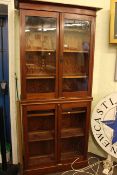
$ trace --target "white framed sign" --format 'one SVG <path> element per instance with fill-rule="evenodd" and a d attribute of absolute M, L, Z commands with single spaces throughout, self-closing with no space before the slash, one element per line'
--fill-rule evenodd
<path fill-rule="evenodd" d="M 102 148 L 104 150 L 109 154 L 114 157 L 117 158 L 117 92 L 109 95 L 102 99 L 96 106 L 93 111 L 91 121 L 91 126 L 93 134 L 95 138 L 98 143 Z"/>

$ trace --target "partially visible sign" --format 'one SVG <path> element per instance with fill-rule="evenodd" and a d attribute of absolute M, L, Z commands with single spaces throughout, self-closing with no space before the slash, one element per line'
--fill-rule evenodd
<path fill-rule="evenodd" d="M 104 98 L 98 103 L 94 109 L 92 114 L 91 125 L 93 134 L 95 138 L 98 143 L 102 148 L 103 149 L 109 154 L 114 157 L 117 158 L 117 93 L 113 93 L 108 96 Z"/>
<path fill-rule="evenodd" d="M 117 43 L 117 0 L 110 0 L 110 43 Z"/>

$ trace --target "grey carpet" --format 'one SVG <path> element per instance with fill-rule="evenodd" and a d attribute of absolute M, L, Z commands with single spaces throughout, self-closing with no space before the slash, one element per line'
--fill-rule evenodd
<path fill-rule="evenodd" d="M 91 169 L 85 172 L 80 173 L 78 172 L 74 175 L 91 175 L 92 172 L 92 175 L 104 175 L 103 172 L 103 163 L 100 163 L 99 170 L 98 170 L 98 174 L 95 174 Z M 105 160 L 105 158 L 100 157 L 91 153 L 88 153 L 88 158 L 92 157 L 96 157 L 97 158 L 101 161 L 101 160 Z M 47 174 L 50 175 L 62 175 L 63 172 L 59 172 L 57 173 Z M 112 175 L 117 175 L 117 167 L 115 167 Z M 76 172 L 70 172 L 70 171 L 64 174 L 65 175 L 72 175 Z M 90 159 L 91 163 L 92 164 L 96 162 L 96 159 Z M 96 172 L 98 167 L 97 166 L 97 165 L 93 167 L 93 168 Z M 87 173 L 88 172 L 90 173 Z"/>

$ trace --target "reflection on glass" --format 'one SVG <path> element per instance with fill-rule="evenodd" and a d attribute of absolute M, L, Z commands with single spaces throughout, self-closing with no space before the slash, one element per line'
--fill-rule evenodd
<path fill-rule="evenodd" d="M 55 50 L 56 42 L 56 35 L 56 19 L 54 18 L 37 17 L 33 16 L 35 17 L 26 17 L 26 25 L 25 29 L 26 37 L 26 49 L 35 50 L 41 49 L 39 50 Z"/>
<path fill-rule="evenodd" d="M 90 42 L 90 38 L 91 26 L 89 21 L 86 21 L 74 19 L 65 19 L 64 24 L 64 46 L 63 51 L 64 49 L 63 60 L 63 92 L 85 91 L 87 91 L 88 85 L 88 78 L 89 64 Z"/>
<path fill-rule="evenodd" d="M 32 93 L 51 92 L 55 91 L 55 87 L 56 61 L 56 20 L 55 18 L 47 17 L 42 17 L 34 16 L 28 17 L 27 15 L 25 22 L 25 37 L 26 61 L 26 65 L 27 85 L 27 89 L 28 93 Z M 49 83 L 50 79 L 52 79 L 52 83 Z M 48 90 L 46 90 L 46 86 L 48 86 Z M 35 85 L 32 86 L 33 82 Z"/>

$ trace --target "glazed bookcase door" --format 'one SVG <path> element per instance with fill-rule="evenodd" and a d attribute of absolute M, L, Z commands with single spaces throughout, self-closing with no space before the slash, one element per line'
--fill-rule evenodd
<path fill-rule="evenodd" d="M 57 70 L 58 65 L 58 61 L 57 57 L 58 53 L 58 21 L 58 14 L 53 12 L 47 12 L 31 11 L 21 10 L 21 24 L 22 22 L 21 43 L 22 47 L 21 48 L 21 63 L 22 85 L 22 99 L 47 98 L 52 98 L 57 97 L 58 89 L 57 91 L 58 83 L 58 73 L 57 75 L 58 69 Z"/>
<path fill-rule="evenodd" d="M 61 115 L 60 118 L 59 125 L 60 123 L 60 131 L 59 136 L 60 142 L 60 161 L 63 162 L 70 162 L 76 159 L 76 158 L 80 159 L 78 161 L 82 160 L 85 158 L 87 150 L 87 145 L 88 135 L 87 131 L 89 126 L 89 121 L 88 123 L 89 117 L 88 119 L 89 112 L 89 108 L 90 104 L 80 102 L 82 103 L 77 103 L 65 104 L 61 105 L 60 110 Z"/>
<path fill-rule="evenodd" d="M 70 97 L 82 96 L 91 95 L 92 72 L 93 57 L 92 52 L 93 44 L 92 46 L 93 40 L 93 32 L 94 22 L 92 17 L 83 16 L 71 14 L 63 14 L 61 17 L 61 32 L 62 30 L 61 37 L 61 54 L 60 65 L 61 69 L 60 74 L 61 80 L 60 78 L 61 90 L 60 95 Z"/>
<path fill-rule="evenodd" d="M 47 165 L 50 166 L 55 164 L 57 160 L 57 154 L 56 156 L 57 148 L 56 146 L 57 132 L 56 111 L 56 107 L 54 104 L 51 104 L 47 105 L 30 105 L 23 107 L 23 116 L 24 114 L 23 121 L 24 141 L 24 151 L 25 157 L 24 161 L 26 170 L 27 168 L 36 167 L 42 167 Z"/>

